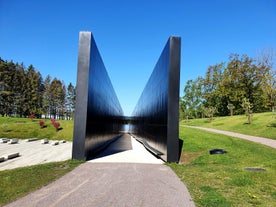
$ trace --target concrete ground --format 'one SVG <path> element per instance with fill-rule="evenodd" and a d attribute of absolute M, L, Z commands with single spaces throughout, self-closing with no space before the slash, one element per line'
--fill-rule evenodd
<path fill-rule="evenodd" d="M 142 144 L 127 134 L 126 134 L 121 137 L 121 138 L 114 142 L 110 144 L 108 148 L 93 159 L 88 162 L 97 163 L 133 163 L 154 164 L 163 164 L 164 162 L 160 159 L 156 158 L 153 154 L 146 150 Z"/>
<path fill-rule="evenodd" d="M 168 166 L 159 164 L 116 163 L 96 163 L 86 162 L 75 169 L 58 180 L 6 206 L 11 207 L 26 206 L 31 207 L 85 207 L 135 207 L 139 206 L 144 207 L 151 207 L 155 206 L 162 207 L 193 207 L 195 206 L 185 186 L 176 175 Z"/>
<path fill-rule="evenodd" d="M 72 146 L 72 142 L 60 143 L 60 141 L 58 145 L 52 145 L 55 141 L 50 141 L 49 144 L 41 144 L 40 140 L 28 142 L 25 140 L 18 140 L 20 141 L 16 144 L 0 143 L 0 157 L 6 157 L 11 154 L 15 153 L 19 153 L 19 157 L 13 158 L 14 159 L 9 159 L 3 162 L 0 162 L 0 170 L 10 169 L 27 166 L 45 163 L 50 162 L 61 161 L 71 159 Z"/>

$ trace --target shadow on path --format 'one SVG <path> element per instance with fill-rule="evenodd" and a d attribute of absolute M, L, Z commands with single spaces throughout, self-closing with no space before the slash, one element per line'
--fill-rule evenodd
<path fill-rule="evenodd" d="M 130 135 L 126 134 L 123 134 L 123 135 L 108 145 L 104 150 L 94 157 L 89 160 L 96 159 L 104 157 L 118 153 L 120 153 L 126 151 L 134 149 L 132 147 L 131 139 Z"/>

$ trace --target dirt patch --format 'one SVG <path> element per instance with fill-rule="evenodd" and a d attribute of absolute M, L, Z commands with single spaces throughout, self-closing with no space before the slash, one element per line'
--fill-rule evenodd
<path fill-rule="evenodd" d="M 182 152 L 180 158 L 179 164 L 189 164 L 198 157 L 202 155 L 204 153 L 202 152 Z"/>

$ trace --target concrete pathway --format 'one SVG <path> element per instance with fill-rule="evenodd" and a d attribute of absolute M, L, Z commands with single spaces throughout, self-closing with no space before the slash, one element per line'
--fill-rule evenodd
<path fill-rule="evenodd" d="M 26 196 L 6 206 L 7 207 L 16 207 L 20 206 L 37 207 L 82 207 L 86 206 L 93 207 L 143 207 L 189 207 L 194 205 L 185 186 L 170 168 L 165 165 L 160 165 L 129 163 L 94 163 L 86 162 L 75 169 L 58 180 L 45 187 Z"/>
<path fill-rule="evenodd" d="M 276 148 L 276 140 L 261 137 L 246 135 L 238 133 L 232 132 L 221 130 L 220 130 L 209 128 L 200 127 L 196 126 L 181 125 L 179 126 L 185 127 L 194 128 L 208 131 L 213 132 L 230 136 L 239 138 L 244 139 L 258 143 L 274 148 Z"/>
<path fill-rule="evenodd" d="M 61 161 L 71 159 L 72 154 L 72 142 L 60 143 L 60 141 L 58 145 L 52 145 L 55 141 L 50 140 L 48 144 L 41 144 L 40 140 L 28 142 L 26 140 L 20 139 L 17 144 L 0 143 L 0 157 L 6 157 L 11 154 L 15 153 L 19 153 L 19 157 L 13 159 L 9 159 L 3 162 L 0 162 L 0 170 L 10 169 L 27 166 L 41 164 L 49 162 Z"/>
<path fill-rule="evenodd" d="M 79 166 L 72 171 L 56 181 L 18 200 L 7 205 L 6 207 L 28 206 L 29 207 L 73 207 L 77 206 L 102 207 L 151 207 L 155 206 L 162 207 L 196 207 L 185 185 L 169 167 L 163 164 L 163 161 L 157 158 L 147 151 L 140 143 L 133 139 L 129 135 L 125 135 L 113 143 L 101 154 L 95 158 Z"/>
<path fill-rule="evenodd" d="M 119 139 L 115 142 L 111 143 L 108 148 L 93 159 L 88 162 L 97 163 L 131 163 L 152 164 L 163 164 L 164 162 L 156 157 L 151 153 L 145 149 L 143 145 L 132 137 L 127 134 L 125 134 Z"/>

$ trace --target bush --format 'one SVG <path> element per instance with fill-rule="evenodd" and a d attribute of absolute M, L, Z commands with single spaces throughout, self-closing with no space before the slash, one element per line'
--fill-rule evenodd
<path fill-rule="evenodd" d="M 33 115 L 32 113 L 29 117 L 32 122 L 35 117 L 34 113 Z"/>
<path fill-rule="evenodd" d="M 54 122 L 53 124 L 56 129 L 56 131 L 58 131 L 60 126 L 60 123 L 58 122 Z"/>
<path fill-rule="evenodd" d="M 45 124 L 44 120 L 39 120 L 39 124 L 41 128 L 44 128 Z"/>

